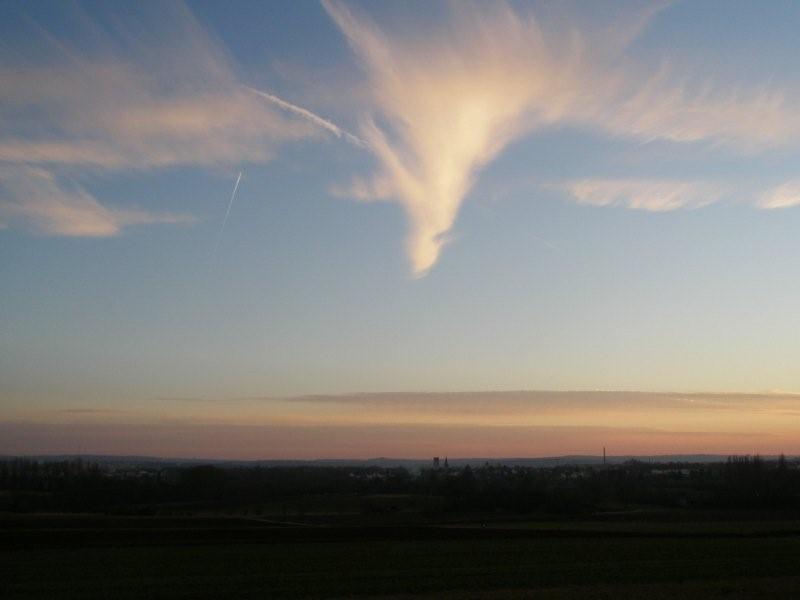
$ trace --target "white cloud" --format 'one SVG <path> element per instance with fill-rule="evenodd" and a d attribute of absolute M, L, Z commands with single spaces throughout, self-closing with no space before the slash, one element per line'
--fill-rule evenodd
<path fill-rule="evenodd" d="M 594 76 L 586 67 L 585 53 L 578 40 L 546 33 L 532 17 L 523 18 L 505 5 L 477 6 L 454 5 L 451 24 L 427 36 L 390 36 L 362 16 L 357 16 L 342 4 L 325 1 L 326 8 L 367 70 L 374 96 L 376 117 L 366 119 L 361 133 L 377 156 L 381 170 L 369 181 L 354 181 L 353 190 L 358 197 L 395 198 L 402 204 L 411 222 L 407 248 L 415 274 L 422 275 L 435 263 L 464 198 L 472 186 L 476 172 L 499 154 L 510 142 L 539 126 L 560 121 L 581 100 L 582 88 Z M 603 81 L 596 81 L 596 90 L 603 90 Z"/>
<path fill-rule="evenodd" d="M 668 68 L 651 69 L 626 55 L 627 47 L 644 29 L 661 6 L 622 12 L 610 25 L 573 21 L 542 22 L 503 3 L 479 4 L 453 3 L 445 25 L 433 29 L 396 31 L 383 28 L 335 0 L 324 0 L 324 5 L 364 67 L 372 94 L 372 113 L 363 121 L 362 134 L 378 158 L 379 167 L 372 177 L 355 179 L 348 187 L 334 186 L 334 193 L 361 199 L 380 199 L 400 202 L 409 218 L 407 249 L 414 273 L 421 276 L 434 265 L 478 172 L 514 140 L 547 126 L 564 125 L 586 127 L 617 136 L 685 142 L 703 141 L 751 149 L 760 149 L 796 140 L 800 132 L 800 113 L 782 91 L 762 88 L 745 92 L 724 90 L 712 85 L 693 86 L 676 78 Z M 582 202 L 654 210 L 703 205 L 718 200 L 722 191 L 716 184 L 631 180 L 578 182 L 569 190 Z"/>
<path fill-rule="evenodd" d="M 620 206 L 632 209 L 652 211 L 667 211 L 683 208 L 695 208 L 718 201 L 726 189 L 717 183 L 666 180 L 624 179 L 603 180 L 599 179 L 586 179 L 567 183 L 562 186 L 575 200 L 582 204 L 598 206 Z"/>
<path fill-rule="evenodd" d="M 159 68 L 155 65 L 152 72 L 142 73 L 140 67 L 121 62 L 107 63 L 94 58 L 80 58 L 79 62 L 58 67 L 31 68 L 20 72 L 10 69 L 0 72 L 0 81 L 5 89 L 13 89 L 15 93 L 3 95 L 0 110 L 13 125 L 0 129 L 0 161 L 114 169 L 162 167 L 177 165 L 201 165 L 236 164 L 243 161 L 262 162 L 269 160 L 280 143 L 318 135 L 318 129 L 306 122 L 285 116 L 239 85 L 233 77 L 225 77 L 214 64 L 206 67 L 217 79 L 204 77 L 198 85 L 161 87 L 155 74 Z"/>
<path fill-rule="evenodd" d="M 762 195 L 759 201 L 759 207 L 765 209 L 774 209 L 785 208 L 800 205 L 800 182 L 791 181 L 769 190 Z"/>
<path fill-rule="evenodd" d="M 282 143 L 323 135 L 319 127 L 266 103 L 244 87 L 221 45 L 203 29 L 185 6 L 177 3 L 155 7 L 139 6 L 127 11 L 124 18 L 103 19 L 105 7 L 97 7 L 97 18 L 81 18 L 78 25 L 89 43 L 75 46 L 44 32 L 37 32 L 33 50 L 17 49 L 0 53 L 0 173 L 4 190 L 0 202 L 0 217 L 5 225 L 19 224 L 45 234 L 75 236 L 110 236 L 133 224 L 188 222 L 186 217 L 106 206 L 81 187 L 68 183 L 78 175 L 182 166 L 220 166 L 269 161 Z"/>
<path fill-rule="evenodd" d="M 0 170 L 0 224 L 19 224 L 42 234 L 78 237 L 106 237 L 116 235 L 128 226 L 159 223 L 170 224 L 186 224 L 194 221 L 190 216 L 165 213 L 154 213 L 136 209 L 111 208 L 103 205 L 87 191 L 75 183 L 60 181 L 52 174 L 41 168 L 20 167 L 12 169 Z"/>
<path fill-rule="evenodd" d="M 707 83 L 698 89 L 687 83 L 676 82 L 669 69 L 663 69 L 652 76 L 637 75 L 637 71 L 629 72 L 620 95 L 592 117 L 598 126 L 614 134 L 647 139 L 662 139 L 677 142 L 690 142 L 709 141 L 751 151 L 763 149 L 796 140 L 800 134 L 800 113 L 782 90 L 763 88 L 749 90 L 724 90 Z"/>
<path fill-rule="evenodd" d="M 270 160 L 284 143 L 331 134 L 372 150 L 379 164 L 374 174 L 332 188 L 339 196 L 400 202 L 409 220 L 407 251 L 414 273 L 421 276 L 435 264 L 479 172 L 515 140 L 549 126 L 567 125 L 591 128 L 615 136 L 683 142 L 705 141 L 758 149 L 791 142 L 800 136 L 800 112 L 786 92 L 765 87 L 748 91 L 724 90 L 712 84 L 693 86 L 667 68 L 651 69 L 626 55 L 628 45 L 642 32 L 661 5 L 635 10 L 622 9 L 605 24 L 588 20 L 540 19 L 502 3 L 452 3 L 444 24 L 398 30 L 384 29 L 335 0 L 324 0 L 324 5 L 366 71 L 367 100 L 359 96 L 358 108 L 366 105 L 358 138 L 329 120 L 274 95 L 248 89 L 220 43 L 181 5 L 138 6 L 123 18 L 97 20 L 114 26 L 87 25 L 87 38 L 97 42 L 77 48 L 60 41 L 38 40 L 36 56 L 3 51 L 0 65 L 0 165 L 35 165 L 52 175 L 59 192 L 51 205 L 24 206 L 21 194 L 4 200 L 4 224 L 36 217 L 39 231 L 79 231 L 58 207 L 63 203 L 95 215 L 116 212 L 63 187 L 70 174 L 182 166 L 230 166 Z M 573 181 L 566 189 L 581 202 L 653 210 L 697 206 L 718 200 L 722 190 L 714 184 L 623 179 Z M 767 209 L 795 203 L 797 186 L 788 183 L 763 196 L 759 204 Z M 112 224 L 136 219 L 135 216 L 99 218 L 87 231 L 119 231 Z M 45 226 L 43 212 L 60 213 L 59 225 Z"/>

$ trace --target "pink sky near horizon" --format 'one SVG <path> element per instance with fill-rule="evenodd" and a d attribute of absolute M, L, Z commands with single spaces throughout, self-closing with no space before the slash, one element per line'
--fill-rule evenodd
<path fill-rule="evenodd" d="M 83 453 L 257 459 L 601 454 L 721 453 L 800 454 L 800 277 L 800 71 L 797 67 L 800 3 L 519 1 L 418 3 L 327 0 L 294 3 L 134 2 L 5 2 L 0 13 L 0 454 Z"/>
<path fill-rule="evenodd" d="M 104 454 L 223 459 L 302 459 L 395 457 L 420 459 L 436 455 L 459 457 L 533 457 L 578 454 L 600 455 L 604 446 L 615 455 L 704 454 L 800 454 L 800 433 L 794 395 L 661 394 L 632 392 L 477 392 L 445 394 L 365 394 L 224 400 L 194 399 L 159 399 L 152 404 L 160 409 L 131 411 L 84 407 L 6 415 L 0 426 L 0 454 Z"/>

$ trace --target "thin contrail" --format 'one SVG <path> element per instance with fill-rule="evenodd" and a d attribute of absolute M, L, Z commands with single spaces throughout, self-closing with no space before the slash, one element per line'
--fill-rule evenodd
<path fill-rule="evenodd" d="M 240 171 L 237 178 L 230 198 L 224 218 L 218 235 L 217 240 L 214 251 L 214 256 L 216 256 L 227 221 L 242 177 L 243 171 Z"/>
<path fill-rule="evenodd" d="M 335 135 L 336 137 L 344 139 L 353 144 L 363 148 L 369 149 L 369 145 L 365 141 L 351 133 L 346 131 L 332 122 L 323 118 L 308 110 L 286 101 L 274 95 L 245 85 L 243 87 L 278 106 L 283 109 L 300 116 Z"/>

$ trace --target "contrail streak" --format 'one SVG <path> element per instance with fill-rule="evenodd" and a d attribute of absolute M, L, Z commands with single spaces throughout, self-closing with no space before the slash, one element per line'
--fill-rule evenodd
<path fill-rule="evenodd" d="M 369 149 L 369 145 L 365 141 L 354 135 L 344 130 L 335 124 L 306 109 L 293 104 L 282 99 L 272 94 L 247 86 L 242 86 L 250 91 L 278 106 L 283 109 L 293 113 L 325 129 L 336 136 L 362 148 Z"/>
<path fill-rule="evenodd" d="M 237 178 L 231 195 L 223 221 L 218 235 L 217 240 L 214 251 L 214 256 L 216 256 L 227 221 L 242 177 L 243 171 L 240 171 Z"/>

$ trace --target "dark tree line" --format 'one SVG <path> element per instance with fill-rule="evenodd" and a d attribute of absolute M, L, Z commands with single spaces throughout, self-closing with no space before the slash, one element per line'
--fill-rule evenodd
<path fill-rule="evenodd" d="M 496 465 L 422 470 L 413 474 L 402 468 L 319 466 L 263 467 L 243 466 L 154 466 L 122 470 L 83 461 L 41 462 L 23 459 L 0 461 L 0 511 L 102 512 L 124 514 L 179 514 L 198 510 L 279 505 L 295 512 L 316 501 L 347 497 L 363 498 L 364 511 L 400 510 L 396 505 L 372 499 L 399 497 L 414 499 L 416 509 L 427 513 L 502 511 L 521 513 L 540 512 L 571 514 L 594 511 L 609 507 L 639 505 L 692 508 L 775 508 L 800 509 L 800 470 L 783 458 L 771 461 L 747 456 L 729 458 L 726 462 L 711 464 L 651 464 L 634 461 L 609 467 L 574 467 L 538 468 Z"/>

